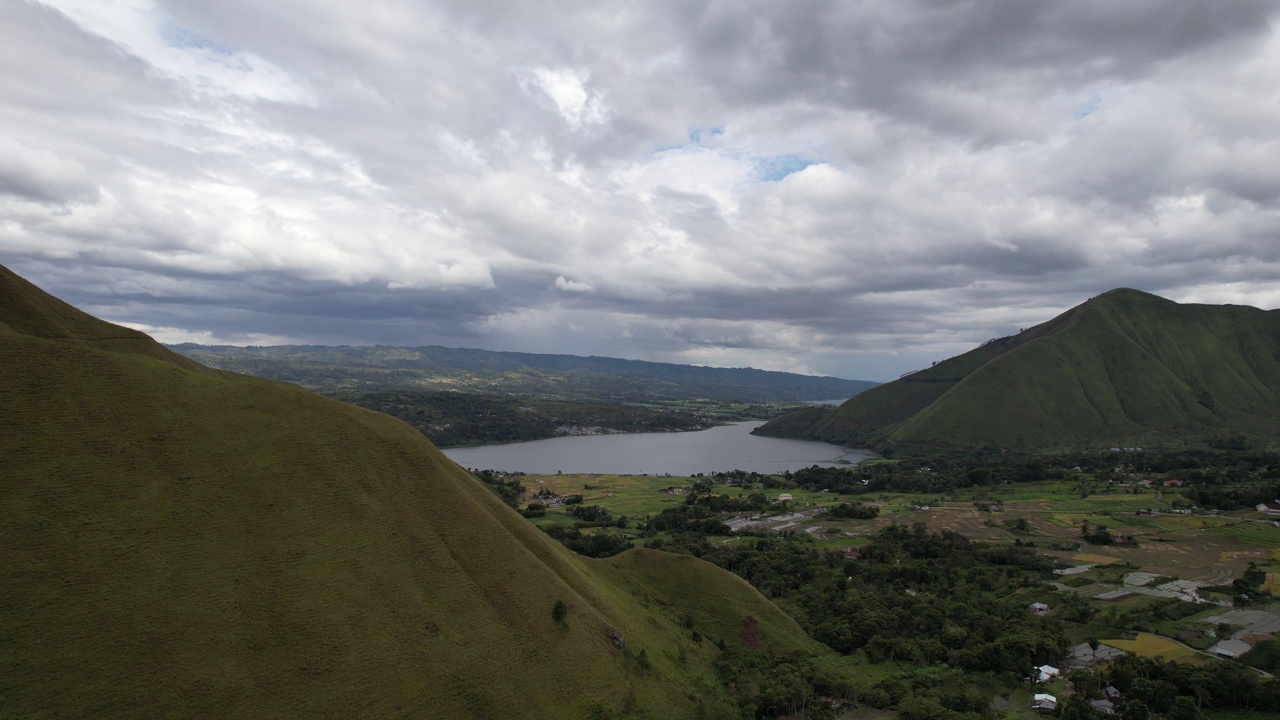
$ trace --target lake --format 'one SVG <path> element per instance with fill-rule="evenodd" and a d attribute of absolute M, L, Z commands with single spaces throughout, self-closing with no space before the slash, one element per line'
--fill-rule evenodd
<path fill-rule="evenodd" d="M 695 432 L 623 434 L 563 437 L 529 442 L 445 449 L 444 453 L 463 467 L 538 474 L 572 473 L 676 475 L 681 476 L 737 469 L 762 473 L 777 473 L 811 466 L 836 467 L 849 465 L 874 456 L 871 452 L 846 448 L 826 443 L 754 436 L 749 433 L 763 422 L 744 422 Z"/>

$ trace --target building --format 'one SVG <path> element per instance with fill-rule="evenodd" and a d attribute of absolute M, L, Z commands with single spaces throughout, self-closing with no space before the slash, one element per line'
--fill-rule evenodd
<path fill-rule="evenodd" d="M 1209 652 L 1216 654 L 1221 657 L 1228 658 L 1236 658 L 1248 652 L 1252 648 L 1249 644 L 1240 640 L 1230 639 L 1225 639 L 1220 641 L 1209 649 Z"/>
<path fill-rule="evenodd" d="M 1039 693 L 1034 695 L 1032 707 L 1034 710 L 1048 712 L 1057 710 L 1057 701 L 1055 696 L 1047 694 Z"/>
<path fill-rule="evenodd" d="M 789 502 L 793 500 L 792 494 L 788 493 L 783 493 L 778 496 L 778 502 Z"/>
<path fill-rule="evenodd" d="M 1054 678 L 1058 676 L 1060 672 L 1058 668 L 1047 665 L 1043 665 L 1034 669 L 1038 673 L 1037 678 L 1038 682 L 1045 683 L 1050 681 Z"/>
<path fill-rule="evenodd" d="M 1048 605 L 1044 603 L 1037 602 L 1029 605 L 1027 610 L 1034 613 L 1047 613 L 1050 609 Z"/>
<path fill-rule="evenodd" d="M 1115 706 L 1112 701 L 1105 699 L 1091 701 L 1090 705 L 1097 713 L 1108 715 L 1115 715 Z"/>
<path fill-rule="evenodd" d="M 1272 515 L 1280 515 L 1280 500 L 1275 501 L 1277 502 L 1263 503 L 1256 506 L 1256 511 Z"/>

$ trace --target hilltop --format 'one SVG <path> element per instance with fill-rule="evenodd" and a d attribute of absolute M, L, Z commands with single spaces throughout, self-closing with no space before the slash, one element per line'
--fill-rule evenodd
<path fill-rule="evenodd" d="M 973 350 L 860 394 L 832 411 L 816 409 L 778 418 L 760 429 L 761 434 L 816 438 L 886 448 L 941 447 L 996 447 L 1045 450 L 1108 447 L 1166 448 L 1219 446 L 1273 448 L 1280 436 L 1280 312 L 1242 306 L 1181 304 L 1133 289 L 1117 289 L 1096 297 L 1040 325 L 1010 337 L 993 340 Z"/>
<path fill-rule="evenodd" d="M 429 390 L 515 396 L 566 401 L 609 402 L 645 402 L 659 400 L 707 399 L 755 403 L 773 403 L 843 399 L 874 386 L 874 382 L 745 368 L 722 368 L 597 357 L 493 351 L 438 347 L 365 347 L 295 346 L 245 347 L 180 344 L 171 348 L 204 364 L 251 375 L 287 380 L 318 391 L 371 390 Z"/>
<path fill-rule="evenodd" d="M 738 577 L 698 560 L 638 548 L 606 561 L 578 557 L 532 526 L 407 425 L 391 417 L 321 397 L 289 384 L 212 370 L 164 349 L 145 335 L 91 318 L 0 267 L 0 505 L 0 647 L 0 715 L 19 717 L 509 717 L 589 717 L 632 710 L 647 717 L 732 717 L 733 707 L 712 668 L 720 648 L 741 651 L 743 627 L 758 628 L 757 652 L 823 652 L 790 619 Z M 566 604 L 564 621 L 552 618 L 556 600 Z"/>

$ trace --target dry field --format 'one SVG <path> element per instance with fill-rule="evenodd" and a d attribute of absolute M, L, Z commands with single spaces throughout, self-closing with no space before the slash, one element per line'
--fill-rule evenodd
<path fill-rule="evenodd" d="M 1139 633 L 1137 639 L 1133 640 L 1111 639 L 1102 639 L 1100 643 L 1149 658 L 1162 657 L 1166 660 L 1174 660 L 1195 654 L 1194 650 L 1184 647 L 1170 639 L 1146 633 Z"/>

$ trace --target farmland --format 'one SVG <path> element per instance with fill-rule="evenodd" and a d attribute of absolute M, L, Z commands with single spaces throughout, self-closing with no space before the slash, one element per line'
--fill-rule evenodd
<path fill-rule="evenodd" d="M 880 510 L 878 518 L 867 520 L 822 517 L 805 526 L 820 525 L 823 532 L 811 534 L 815 543 L 846 547 L 851 538 L 866 537 L 889 525 L 923 523 L 933 531 L 949 530 L 975 540 L 1030 543 L 1067 565 L 1118 565 L 1209 585 L 1223 584 L 1240 575 L 1251 562 L 1280 566 L 1274 551 L 1280 544 L 1280 528 L 1247 512 L 1228 514 L 1173 514 L 1135 515 L 1138 511 L 1173 512 L 1172 494 L 1138 486 L 1082 497 L 1068 482 L 1043 482 L 945 494 L 875 493 L 852 496 L 792 488 L 755 490 L 738 484 L 714 484 L 713 492 L 739 498 L 762 490 L 771 500 L 786 492 L 791 498 L 786 507 L 798 510 L 827 507 L 855 499 Z M 528 499 L 541 488 L 559 495 L 581 494 L 585 505 L 596 505 L 636 520 L 684 504 L 687 489 L 697 478 L 633 475 L 565 475 L 525 475 Z M 1086 524 L 1131 537 L 1132 544 L 1103 546 L 1081 543 L 1082 529 Z M 554 523 L 565 516 L 553 509 L 541 523 Z"/>

